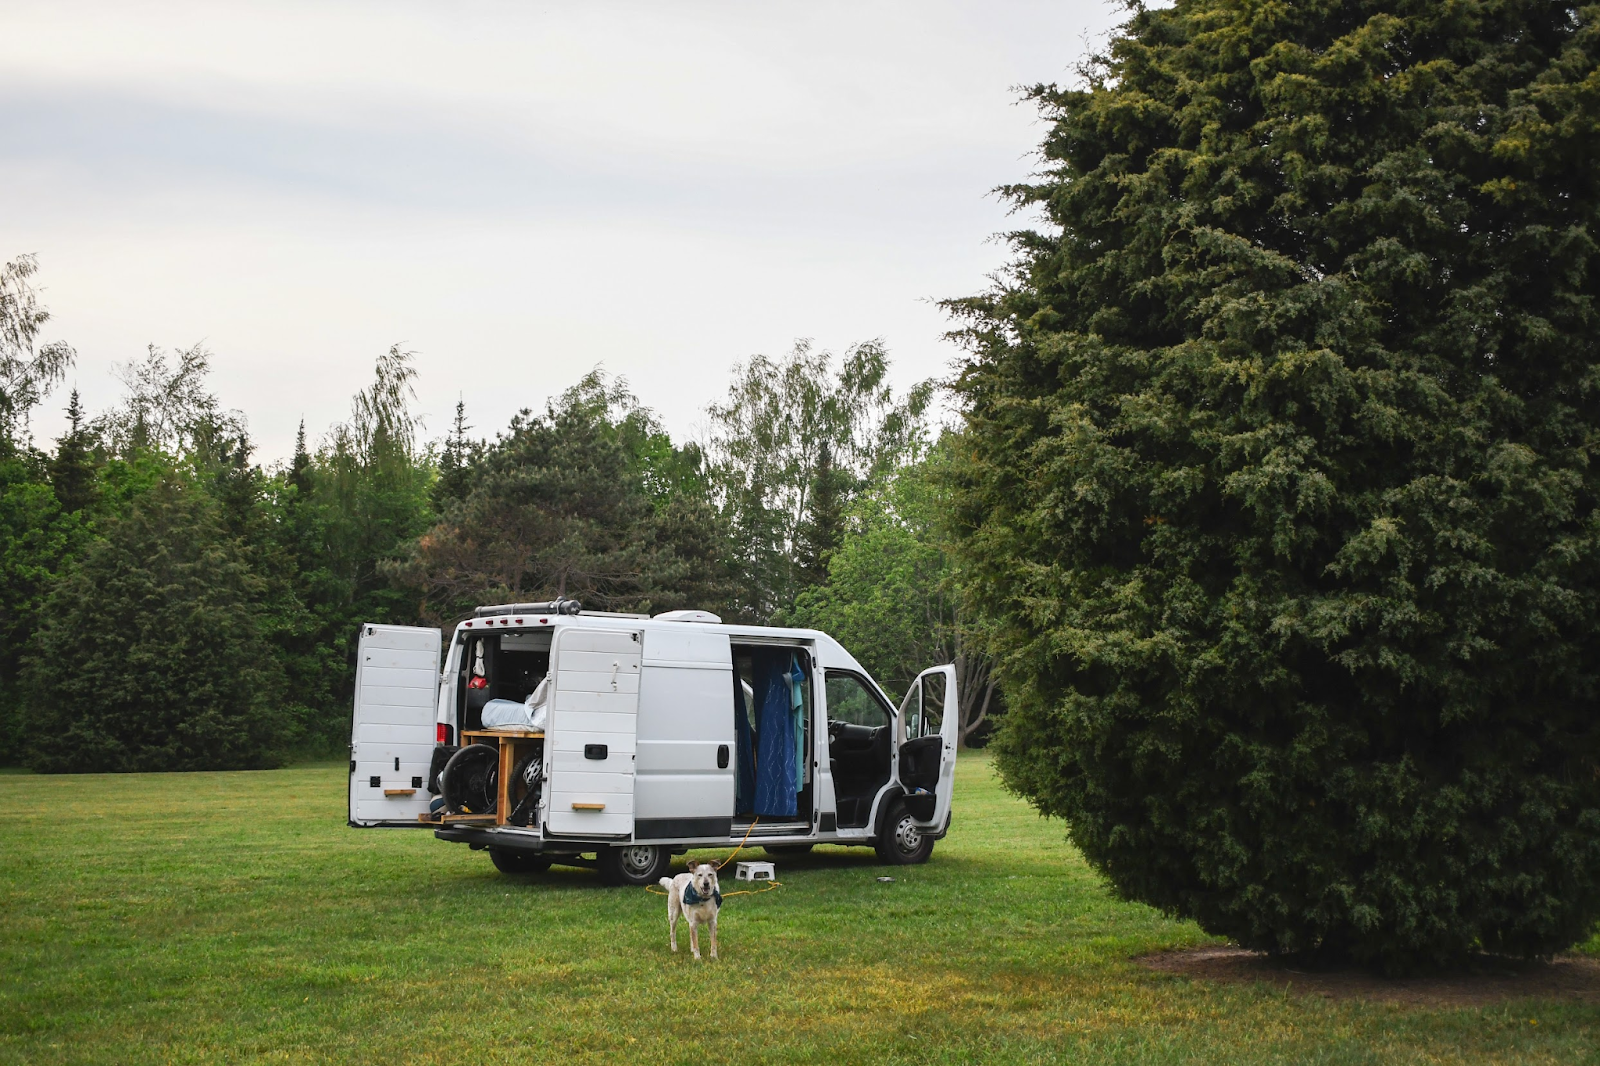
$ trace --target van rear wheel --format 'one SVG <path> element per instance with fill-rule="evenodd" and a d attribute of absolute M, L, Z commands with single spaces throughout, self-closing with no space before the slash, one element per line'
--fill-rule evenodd
<path fill-rule="evenodd" d="M 657 845 L 623 845 L 601 848 L 597 854 L 599 872 L 603 883 L 613 886 L 640 886 L 654 884 L 668 873 L 672 856 L 668 847 Z"/>
<path fill-rule="evenodd" d="M 897 797 L 890 802 L 880 826 L 880 831 L 874 846 L 879 862 L 890 865 L 907 865 L 925 863 L 931 855 L 935 842 L 933 838 L 915 825 L 903 799 Z"/>
<path fill-rule="evenodd" d="M 553 863 L 550 859 L 536 853 L 516 849 L 492 848 L 487 849 L 492 862 L 499 871 L 506 874 L 532 874 L 546 872 Z"/>

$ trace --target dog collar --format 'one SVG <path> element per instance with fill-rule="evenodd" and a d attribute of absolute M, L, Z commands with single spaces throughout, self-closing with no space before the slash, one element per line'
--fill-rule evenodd
<path fill-rule="evenodd" d="M 693 906 L 704 902 L 704 898 L 695 890 L 692 882 L 685 885 L 683 896 L 683 901 L 685 905 Z M 713 890 L 712 897 L 715 905 L 720 908 L 722 901 L 722 895 L 719 890 Z"/>

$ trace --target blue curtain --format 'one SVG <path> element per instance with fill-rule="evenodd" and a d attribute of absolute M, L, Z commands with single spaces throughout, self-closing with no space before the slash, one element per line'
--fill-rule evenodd
<path fill-rule="evenodd" d="M 755 813 L 761 816 L 792 817 L 797 814 L 798 770 L 796 755 L 795 717 L 792 706 L 791 654 L 783 649 L 763 650 L 754 653 L 752 677 L 757 706 L 757 754 L 755 784 Z"/>
<path fill-rule="evenodd" d="M 733 683 L 735 707 L 736 751 L 736 814 L 752 813 L 755 797 L 755 778 L 756 770 L 750 722 L 746 706 L 743 684 L 735 672 Z"/>
<path fill-rule="evenodd" d="M 791 663 L 788 677 L 791 687 L 791 713 L 794 720 L 793 727 L 797 771 L 795 789 L 797 794 L 803 789 L 804 771 L 807 764 L 806 741 L 804 722 L 804 688 L 806 677 L 799 655 L 791 653 Z"/>

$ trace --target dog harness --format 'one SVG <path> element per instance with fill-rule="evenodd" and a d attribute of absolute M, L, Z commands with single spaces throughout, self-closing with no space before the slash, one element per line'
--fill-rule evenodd
<path fill-rule="evenodd" d="M 693 906 L 704 902 L 704 897 L 697 893 L 692 882 L 685 884 L 682 900 L 685 905 Z M 714 890 L 712 896 L 715 906 L 720 908 L 722 901 L 722 895 L 719 890 Z"/>

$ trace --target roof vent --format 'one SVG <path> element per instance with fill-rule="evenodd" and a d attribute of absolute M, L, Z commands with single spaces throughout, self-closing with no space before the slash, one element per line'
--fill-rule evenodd
<path fill-rule="evenodd" d="M 703 610 L 675 610 L 656 615 L 655 620 L 713 624 L 719 624 L 722 620 L 719 616 Z"/>

